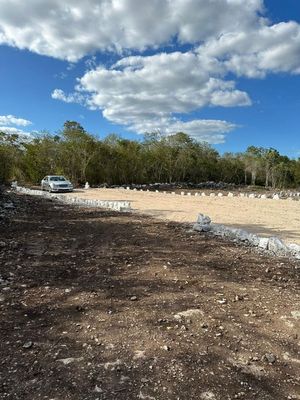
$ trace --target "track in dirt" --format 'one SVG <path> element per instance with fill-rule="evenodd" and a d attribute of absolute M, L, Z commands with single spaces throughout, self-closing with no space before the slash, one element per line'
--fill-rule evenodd
<path fill-rule="evenodd" d="M 130 214 L 74 208 L 47 200 L 21 195 L 10 195 L 17 208 L 11 219 L 0 225 L 1 242 L 0 255 L 0 399 L 104 400 L 133 399 L 262 399 L 300 399 L 299 326 L 300 319 L 299 262 L 260 256 L 249 249 L 217 239 L 191 232 L 186 226 Z"/>

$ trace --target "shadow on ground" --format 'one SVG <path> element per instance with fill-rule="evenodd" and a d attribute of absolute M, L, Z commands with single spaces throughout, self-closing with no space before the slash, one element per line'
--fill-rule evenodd
<path fill-rule="evenodd" d="M 18 196 L 13 198 L 18 210 L 8 224 L 0 226 L 1 237 L 5 244 L 0 249 L 2 289 L 0 293 L 0 364 L 0 397 L 4 399 L 117 399 L 287 399 L 299 393 L 299 353 L 298 343 L 299 321 L 292 318 L 291 311 L 299 309 L 299 264 L 288 260 L 263 257 L 247 248 L 189 231 L 181 224 L 160 222 L 145 216 L 68 207 L 49 200 Z"/>

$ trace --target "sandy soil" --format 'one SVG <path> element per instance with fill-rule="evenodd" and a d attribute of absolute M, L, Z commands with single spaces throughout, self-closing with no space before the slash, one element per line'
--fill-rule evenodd
<path fill-rule="evenodd" d="M 143 215 L 67 206 L 51 200 L 22 195 L 10 194 L 15 207 L 7 220 L 0 219 L 0 400 L 7 400 L 296 400 L 300 400 L 299 334 L 300 330 L 299 261 L 261 256 L 250 249 L 203 234 L 189 232 L 181 223 L 158 221 Z"/>
<path fill-rule="evenodd" d="M 178 222 L 195 223 L 199 213 L 209 215 L 213 222 L 224 224 L 228 226 L 244 229 L 250 232 L 258 234 L 261 236 L 277 236 L 289 243 L 296 243 L 300 244 L 300 201 L 285 200 L 255 199 L 233 197 L 235 198 L 221 197 L 206 197 L 184 196 L 152 192 L 129 191 L 120 189 L 90 189 L 85 191 L 82 190 L 74 192 L 74 195 L 82 198 L 86 198 L 106 200 L 123 200 L 130 201 L 133 209 L 141 213 L 151 215 L 161 219 Z"/>

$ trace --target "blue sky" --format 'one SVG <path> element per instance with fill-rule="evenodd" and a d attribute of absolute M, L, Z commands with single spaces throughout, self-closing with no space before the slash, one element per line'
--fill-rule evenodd
<path fill-rule="evenodd" d="M 27 132 L 46 130 L 54 133 L 60 130 L 66 120 L 77 120 L 90 132 L 102 138 L 113 132 L 128 138 L 141 139 L 143 132 L 155 130 L 168 134 L 181 130 L 188 133 L 198 140 L 206 140 L 222 153 L 226 151 L 244 151 L 248 145 L 274 147 L 291 157 L 300 157 L 299 111 L 300 107 L 300 2 L 296 0 L 214 0 L 210 1 L 198 0 L 154 0 L 150 3 L 146 0 L 88 0 L 84 2 L 68 0 L 59 5 L 53 0 L 27 0 L 26 5 L 20 0 L 0 0 L 0 130 Z"/>

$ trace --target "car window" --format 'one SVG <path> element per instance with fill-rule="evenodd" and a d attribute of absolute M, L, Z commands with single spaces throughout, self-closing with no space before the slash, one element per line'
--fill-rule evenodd
<path fill-rule="evenodd" d="M 64 177 L 60 176 L 52 176 L 54 177 L 50 177 L 50 181 L 59 181 L 61 182 L 66 180 Z"/>

